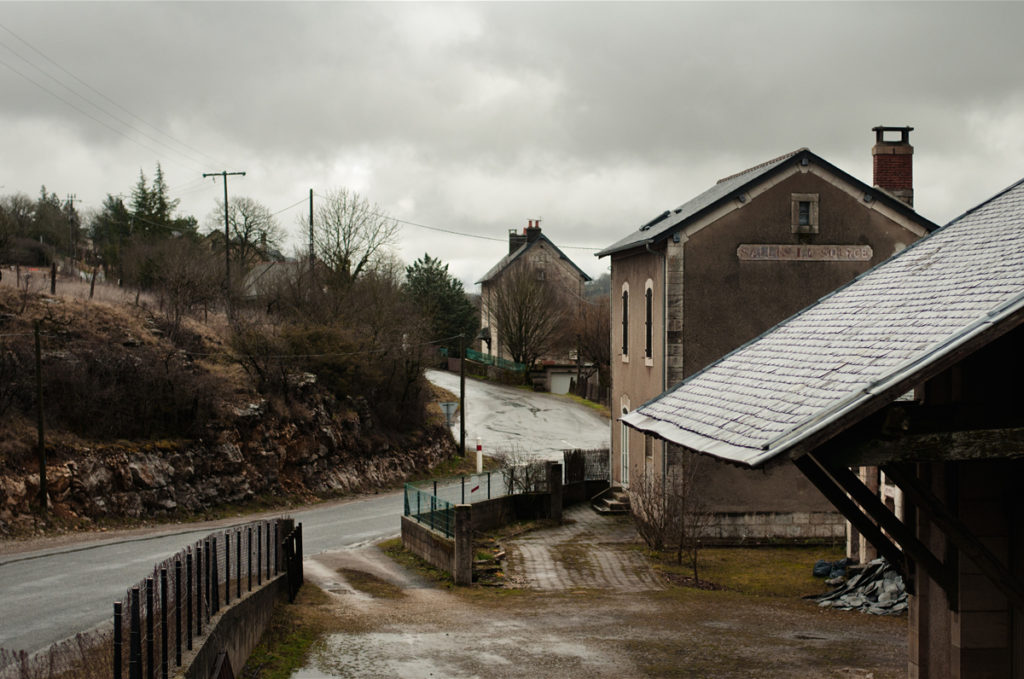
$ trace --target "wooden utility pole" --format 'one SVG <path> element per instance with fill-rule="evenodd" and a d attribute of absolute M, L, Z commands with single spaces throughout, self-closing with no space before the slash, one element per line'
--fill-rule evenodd
<path fill-rule="evenodd" d="M 37 320 L 34 323 L 35 355 L 35 367 L 37 410 L 38 447 L 39 475 L 39 497 L 41 513 L 45 513 L 47 509 L 46 457 L 45 446 L 42 391 L 41 360 L 41 346 L 40 331 L 41 321 Z"/>
<path fill-rule="evenodd" d="M 232 172 L 222 171 L 218 173 L 203 173 L 203 178 L 221 176 L 223 180 L 224 202 L 225 253 L 225 298 L 229 315 L 231 310 L 230 265 L 230 244 L 229 221 L 229 213 L 227 183 L 227 177 L 230 175 L 236 175 L 245 176 L 246 172 L 242 171 Z"/>
<path fill-rule="evenodd" d="M 465 395 L 465 369 L 464 365 L 465 357 L 465 350 L 463 344 L 464 340 L 464 336 L 460 334 L 459 339 L 460 388 L 460 426 L 459 455 L 465 457 L 465 428 L 466 418 Z"/>

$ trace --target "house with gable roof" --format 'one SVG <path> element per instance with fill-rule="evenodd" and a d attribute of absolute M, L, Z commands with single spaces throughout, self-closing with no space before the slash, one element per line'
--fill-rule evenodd
<path fill-rule="evenodd" d="M 495 316 L 494 306 L 499 289 L 508 277 L 523 272 L 557 291 L 559 297 L 568 307 L 563 320 L 565 333 L 569 332 L 569 324 L 576 319 L 576 308 L 584 299 L 584 284 L 592 279 L 567 256 L 542 232 L 539 219 L 531 219 L 523 230 L 510 229 L 509 234 L 509 251 L 476 283 L 481 285 L 481 319 L 480 352 L 493 358 L 508 361 L 512 358 L 502 340 Z M 577 366 L 568 348 L 555 349 L 540 358 L 545 371 L 546 389 L 554 393 L 567 393 L 571 378 L 576 374 Z"/>
<path fill-rule="evenodd" d="M 611 259 L 612 394 L 611 481 L 625 489 L 637 476 L 653 474 L 665 478 L 679 455 L 660 440 L 644 437 L 621 421 L 622 416 L 937 228 L 913 210 L 911 128 L 876 127 L 873 149 L 874 185 L 867 185 L 804 147 L 727 177 L 673 210 L 663 212 L 597 255 Z M 722 538 L 839 537 L 845 526 L 818 491 L 792 468 L 769 470 L 767 480 L 740 468 L 708 461 L 701 471 L 701 496 L 709 508 L 732 526 L 719 525 Z M 798 516 L 806 530 L 793 529 L 793 517 Z"/>
<path fill-rule="evenodd" d="M 1019 396 L 1024 370 L 1024 179 L 957 218 L 939 230 L 623 417 L 622 423 L 644 437 L 653 437 L 689 452 L 753 469 L 788 467 L 799 470 L 904 575 L 910 594 L 908 677 L 931 679 L 1017 677 L 1024 673 L 1024 435 L 1024 415 Z M 902 490 L 902 506 L 892 510 L 850 469 L 875 465 Z"/>

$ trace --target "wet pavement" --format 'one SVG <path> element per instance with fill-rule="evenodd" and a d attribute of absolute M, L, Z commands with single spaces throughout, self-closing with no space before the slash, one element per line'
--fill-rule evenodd
<path fill-rule="evenodd" d="M 563 449 L 582 448 L 587 449 L 608 448 L 610 444 L 610 421 L 595 410 L 580 405 L 567 397 L 538 392 L 472 379 L 466 379 L 466 447 L 474 450 L 479 436 L 484 454 L 495 455 L 511 454 L 561 461 Z M 426 376 L 431 382 L 459 395 L 459 374 L 427 369 Z M 453 422 L 452 432 L 457 441 L 459 434 L 458 419 Z"/>

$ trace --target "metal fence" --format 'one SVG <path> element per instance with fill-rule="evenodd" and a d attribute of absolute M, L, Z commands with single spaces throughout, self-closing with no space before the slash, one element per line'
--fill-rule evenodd
<path fill-rule="evenodd" d="M 123 600 L 114 603 L 113 664 L 112 676 L 116 679 L 126 676 L 130 679 L 167 679 L 171 666 L 181 667 L 183 650 L 192 650 L 194 639 L 202 636 L 213 615 L 243 594 L 261 586 L 279 572 L 282 519 L 256 522 L 212 533 L 154 567 L 153 574 L 129 589 Z"/>
<path fill-rule="evenodd" d="M 193 642 L 207 631 L 212 615 L 272 578 L 286 562 L 281 553 L 283 519 L 253 522 L 212 533 L 155 566 L 151 574 L 127 590 L 124 597 L 113 604 L 113 623 L 63 641 L 35 654 L 0 649 L 0 679 L 110 679 L 165 679 L 182 665 L 182 652 L 193 649 Z M 298 557 L 301 570 L 301 524 L 287 536 L 286 542 Z"/>
<path fill-rule="evenodd" d="M 445 501 L 430 493 L 422 490 L 411 484 L 405 484 L 404 501 L 404 515 L 411 518 L 448 538 L 454 536 L 455 507 L 454 503 Z"/>
<path fill-rule="evenodd" d="M 489 365 L 494 365 L 498 367 L 517 372 L 522 372 L 526 370 L 525 364 L 515 362 L 497 357 L 470 349 L 466 349 L 465 354 L 468 359 Z"/>

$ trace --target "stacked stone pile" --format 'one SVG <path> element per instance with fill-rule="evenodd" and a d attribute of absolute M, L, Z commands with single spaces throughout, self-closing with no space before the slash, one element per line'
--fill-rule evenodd
<path fill-rule="evenodd" d="M 908 608 L 907 594 L 904 582 L 899 573 L 883 558 L 878 558 L 864 565 L 858 573 L 851 575 L 847 581 L 828 594 L 815 598 L 821 608 L 829 607 L 841 610 L 857 610 L 876 615 L 899 615 Z"/>

